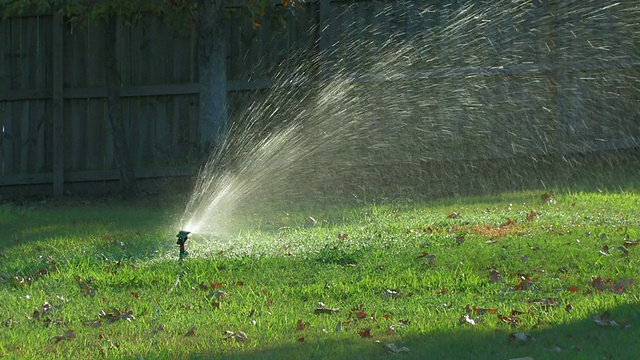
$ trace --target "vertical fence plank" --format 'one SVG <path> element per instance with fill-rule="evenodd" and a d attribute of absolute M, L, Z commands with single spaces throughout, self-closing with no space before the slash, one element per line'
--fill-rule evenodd
<path fill-rule="evenodd" d="M 6 128 L 10 120 L 10 102 L 3 100 L 0 103 L 0 175 L 4 175 L 9 172 L 7 168 L 9 155 L 9 140 L 6 136 Z M 5 91 L 10 89 L 10 73 L 9 62 L 8 60 L 11 54 L 9 46 L 2 46 L 0 49 L 0 91 Z M 0 22 L 0 42 L 3 44 L 10 44 L 10 23 L 11 19 L 6 19 L 6 21 Z"/>
<path fill-rule="evenodd" d="M 103 111 L 105 104 L 105 99 L 89 99 L 87 103 L 86 117 L 85 121 L 86 125 L 85 132 L 81 135 L 85 140 L 86 145 L 84 155 L 83 168 L 87 170 L 99 170 L 103 169 L 105 146 L 105 139 L 106 135 L 104 129 L 108 119 L 104 115 Z M 105 82 L 105 67 L 104 60 L 106 56 L 104 46 L 104 24 L 101 22 L 95 22 L 87 25 L 87 56 L 86 85 L 90 87 L 95 87 L 104 86 Z"/>
<path fill-rule="evenodd" d="M 50 65 L 51 53 L 50 49 L 51 45 L 51 16 L 38 16 L 37 37 L 36 65 L 37 69 L 35 83 L 35 88 L 41 90 L 46 90 L 49 83 L 48 80 L 50 76 L 51 69 Z M 47 168 L 47 151 L 46 147 L 47 141 L 47 121 L 49 118 L 48 113 L 51 109 L 49 105 L 50 100 L 34 100 L 36 117 L 34 123 L 36 127 L 34 137 L 35 141 L 33 161 L 34 162 L 32 171 L 36 173 L 44 173 L 51 170 Z"/>
<path fill-rule="evenodd" d="M 52 29 L 52 40 L 53 44 L 52 57 L 53 72 L 52 85 L 52 93 L 53 107 L 52 111 L 53 127 L 53 195 L 56 197 L 62 196 L 64 192 L 64 142 L 63 93 L 63 24 L 62 15 L 57 12 L 53 14 Z"/>
<path fill-rule="evenodd" d="M 0 103 L 0 175 L 10 174 L 10 162 L 12 158 L 12 143 L 8 133 L 8 129 L 11 125 L 11 102 L 4 100 Z M 6 91 L 11 89 L 11 73 L 10 60 L 12 52 L 10 46 L 2 46 L 0 49 L 0 91 Z M 12 19 L 9 18 L 0 23 L 0 41 L 3 44 L 11 44 L 11 25 Z"/>

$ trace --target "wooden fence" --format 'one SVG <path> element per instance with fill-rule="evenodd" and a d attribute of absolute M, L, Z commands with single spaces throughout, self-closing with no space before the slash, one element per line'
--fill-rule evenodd
<path fill-rule="evenodd" d="M 286 16 L 286 30 L 264 26 L 254 29 L 249 19 L 233 12 L 228 24 L 228 82 L 230 114 L 243 111 L 257 95 L 256 90 L 267 90 L 275 76 L 298 52 L 322 50 L 330 54 L 326 60 L 348 58 L 349 43 L 366 38 L 379 45 L 392 38 L 402 41 L 431 40 L 435 61 L 407 68 L 403 76 L 447 84 L 431 95 L 442 97 L 439 106 L 443 117 L 457 122 L 460 133 L 466 132 L 464 123 L 476 121 L 460 103 L 470 98 L 451 89 L 472 89 L 478 81 L 484 85 L 484 92 L 473 93 L 477 101 L 502 105 L 505 115 L 492 125 L 495 153 L 504 152 L 501 140 L 508 139 L 503 146 L 522 147 L 522 153 L 551 146 L 557 152 L 637 147 L 640 136 L 638 109 L 640 98 L 640 27 L 637 22 L 640 10 L 617 2 L 577 0 L 543 2 L 533 0 L 532 6 L 492 24 L 490 20 L 503 14 L 498 1 L 474 2 L 475 16 L 484 16 L 488 21 L 472 27 L 462 21 L 465 7 L 475 1 L 356 1 L 321 0 L 307 2 L 297 16 Z M 77 29 L 58 16 L 36 14 L 0 19 L 0 187 L 30 184 L 52 184 L 55 193 L 61 194 L 64 184 L 119 179 L 108 118 L 104 72 L 104 33 L 101 24 L 91 23 Z M 195 31 L 176 31 L 155 18 L 147 17 L 134 26 L 118 26 L 118 55 L 120 65 L 124 115 L 138 178 L 193 174 L 202 155 L 197 144 L 198 82 Z M 460 53 L 454 42 L 473 44 L 479 38 L 469 36 L 480 30 L 491 45 Z M 519 144 L 517 137 L 537 131 L 542 141 L 533 145 Z M 523 36 L 514 37 L 503 32 L 510 28 Z M 538 118 L 532 126 L 528 118 Z"/>

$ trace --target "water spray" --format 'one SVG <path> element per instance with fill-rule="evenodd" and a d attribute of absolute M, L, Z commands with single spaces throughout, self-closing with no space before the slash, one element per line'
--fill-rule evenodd
<path fill-rule="evenodd" d="M 178 237 L 177 244 L 179 247 L 180 251 L 179 256 L 181 263 L 184 259 L 188 254 L 188 253 L 185 249 L 185 244 L 189 237 L 190 232 L 181 230 L 176 236 Z"/>

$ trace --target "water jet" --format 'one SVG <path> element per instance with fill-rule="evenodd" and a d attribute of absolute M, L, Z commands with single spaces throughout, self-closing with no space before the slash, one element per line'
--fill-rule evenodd
<path fill-rule="evenodd" d="M 498 0 L 490 2 L 457 1 L 445 6 L 433 6 L 401 1 L 380 9 L 372 2 L 357 2 L 345 7 L 332 23 L 340 28 L 327 50 L 300 54 L 300 64 L 294 61 L 279 71 L 272 87 L 260 94 L 248 109 L 231 118 L 228 136 L 202 169 L 185 210 L 183 227 L 198 235 L 228 237 L 238 233 L 235 221 L 297 208 L 357 198 L 370 202 L 398 196 L 429 198 L 530 189 L 562 179 L 568 172 L 589 172 L 589 167 L 569 161 L 571 155 L 636 144 L 640 134 L 640 123 L 624 120 L 637 112 L 638 87 L 640 48 L 636 37 L 624 34 L 639 34 L 638 9 L 621 2 L 609 7 L 598 1 L 568 1 L 560 3 L 524 0 Z"/>

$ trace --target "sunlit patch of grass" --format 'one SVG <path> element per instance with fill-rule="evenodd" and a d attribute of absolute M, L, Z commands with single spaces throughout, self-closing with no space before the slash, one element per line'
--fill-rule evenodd
<path fill-rule="evenodd" d="M 637 193 L 578 193 L 557 191 L 553 197 L 538 191 L 422 203 L 369 204 L 350 208 L 301 210 L 270 220 L 264 230 L 257 226 L 227 240 L 196 235 L 186 244 L 191 254 L 182 265 L 178 261 L 172 218 L 162 207 L 86 205 L 84 209 L 3 207 L 1 283 L 0 354 L 10 357 L 47 357 L 244 358 L 420 358 L 431 357 L 454 358 L 573 358 L 596 357 L 633 358 L 638 350 L 638 274 L 640 251 L 634 240 L 640 237 Z M 607 310 L 612 321 L 600 327 L 591 317 L 604 315 Z M 390 344 L 410 352 L 393 353 Z M 325 313 L 316 309 L 336 309 Z"/>

